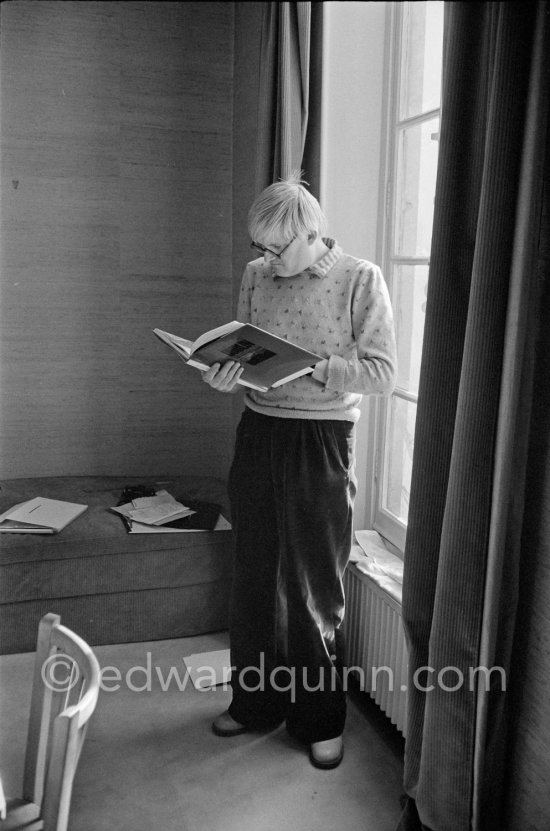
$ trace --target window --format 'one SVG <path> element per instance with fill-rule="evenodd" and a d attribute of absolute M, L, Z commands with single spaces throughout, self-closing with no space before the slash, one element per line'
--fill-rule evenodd
<path fill-rule="evenodd" d="M 331 233 L 348 253 L 380 264 L 389 287 L 395 316 L 398 345 L 399 373 L 397 389 L 390 400 L 364 396 L 357 434 L 357 462 L 358 490 L 355 505 L 355 528 L 374 528 L 401 552 L 404 547 L 408 508 L 433 213 L 438 146 L 444 3 L 437 0 L 402 2 L 329 2 L 323 3 L 323 115 L 321 153 L 321 203 L 328 218 Z"/>
<path fill-rule="evenodd" d="M 394 545 L 403 551 L 407 523 L 419 376 L 422 348 L 438 152 L 443 31 L 443 1 L 389 3 L 390 39 L 384 220 L 382 224 L 381 265 L 390 289 L 395 318 L 399 366 L 397 386 L 391 399 L 380 402 L 375 439 L 374 527 Z"/>

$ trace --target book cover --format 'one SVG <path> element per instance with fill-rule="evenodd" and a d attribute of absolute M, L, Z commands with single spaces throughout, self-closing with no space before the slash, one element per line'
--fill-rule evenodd
<path fill-rule="evenodd" d="M 131 534 L 160 533 L 198 533 L 206 531 L 225 531 L 232 530 L 232 526 L 222 514 L 219 514 L 213 526 L 206 527 L 201 523 L 197 523 L 197 527 L 193 527 L 192 522 L 194 517 L 190 517 L 190 523 L 187 525 L 178 525 L 178 523 L 170 523 L 166 525 L 154 526 L 128 520 L 127 532 Z"/>
<path fill-rule="evenodd" d="M 239 362 L 245 369 L 239 381 L 242 385 L 263 391 L 279 386 L 312 371 L 320 356 L 251 324 L 244 324 L 234 321 L 203 334 L 193 342 L 154 328 L 154 334 L 173 349 L 189 364 L 203 370 L 218 362 L 222 364 L 230 360 Z"/>
<path fill-rule="evenodd" d="M 41 497 L 37 497 L 14 506 L 0 515 L 0 532 L 11 533 L 58 533 L 87 509 L 86 505 Z"/>

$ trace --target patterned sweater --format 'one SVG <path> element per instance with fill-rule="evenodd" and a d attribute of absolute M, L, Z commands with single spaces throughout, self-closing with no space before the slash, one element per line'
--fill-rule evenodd
<path fill-rule="evenodd" d="M 248 407 L 262 414 L 290 418 L 358 420 L 360 414 L 359 405 L 362 395 L 390 395 L 394 388 L 396 379 L 396 350 L 392 311 L 387 287 L 378 266 L 345 254 L 333 239 L 323 239 L 329 250 L 324 257 L 299 275 L 279 278 L 262 257 L 247 265 L 242 280 L 237 316 L 240 322 L 256 325 L 320 355 L 322 360 L 317 364 L 313 373 L 266 392 L 246 389 L 245 402 Z"/>

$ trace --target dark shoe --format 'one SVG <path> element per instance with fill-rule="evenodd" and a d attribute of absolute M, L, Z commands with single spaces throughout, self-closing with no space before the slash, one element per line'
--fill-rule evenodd
<path fill-rule="evenodd" d="M 332 769 L 337 767 L 342 760 L 344 752 L 342 735 L 335 738 L 323 741 L 312 743 L 310 747 L 310 761 L 316 767 L 322 769 Z"/>
<path fill-rule="evenodd" d="M 225 711 L 216 718 L 212 724 L 212 729 L 215 734 L 220 737 L 230 737 L 239 735 L 248 732 L 248 728 L 233 719 L 229 712 Z"/>

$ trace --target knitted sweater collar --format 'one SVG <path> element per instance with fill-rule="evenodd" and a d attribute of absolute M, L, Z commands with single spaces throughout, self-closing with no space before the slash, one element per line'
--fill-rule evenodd
<path fill-rule="evenodd" d="M 333 238 L 323 238 L 323 242 L 327 245 L 328 249 L 326 253 L 321 259 L 314 263 L 306 269 L 302 273 L 313 277 L 324 278 L 340 258 L 343 252 L 342 248 L 338 244 Z M 274 279 L 289 279 L 276 274 L 273 272 Z"/>

